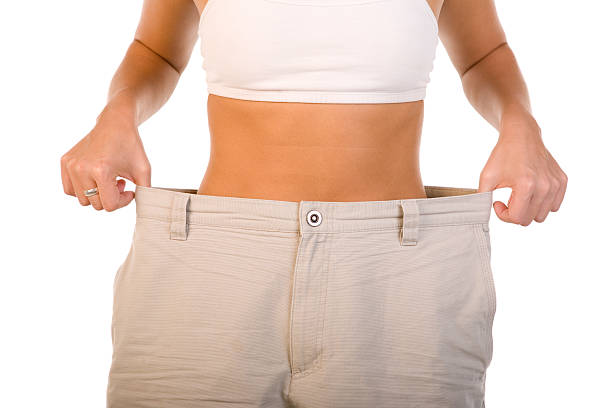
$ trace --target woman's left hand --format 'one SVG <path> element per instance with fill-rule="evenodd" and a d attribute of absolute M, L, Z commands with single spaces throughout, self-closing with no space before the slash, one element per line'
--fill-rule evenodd
<path fill-rule="evenodd" d="M 502 221 L 527 226 L 534 220 L 538 222 L 543 222 L 551 211 L 555 212 L 559 210 L 565 194 L 568 178 L 544 145 L 541 136 L 541 130 L 531 115 L 522 115 L 521 118 L 508 119 L 501 122 L 499 139 L 480 175 L 479 186 L 479 192 L 490 191 L 498 188 L 509 187 L 513 189 L 507 205 L 500 201 L 494 202 L 493 206 L 497 215 Z"/>

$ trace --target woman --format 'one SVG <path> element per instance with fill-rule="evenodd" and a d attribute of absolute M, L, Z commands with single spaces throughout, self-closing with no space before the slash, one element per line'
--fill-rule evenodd
<path fill-rule="evenodd" d="M 179 0 L 170 2 L 145 0 L 137 33 L 111 83 L 108 101 L 91 132 L 61 158 L 64 191 L 97 210 L 112 211 L 125 206 L 135 197 L 137 216 L 132 248 L 115 277 L 112 332 L 113 354 L 106 398 L 110 407 L 220 407 L 240 404 L 251 407 L 483 407 L 486 371 L 491 359 L 495 294 L 490 265 L 488 225 L 494 188 L 512 187 L 510 202 L 492 204 L 500 220 L 525 226 L 560 209 L 568 179 L 544 146 L 537 123 L 531 113 L 527 89 L 496 14 L 493 0 Z M 432 67 L 439 36 L 459 73 L 468 101 L 499 133 L 499 139 L 480 176 L 478 189 L 423 186 L 418 161 L 425 89 Z M 199 37 L 207 75 L 211 153 L 206 173 L 198 190 L 151 187 L 150 166 L 136 128 L 168 101 Z M 120 176 L 136 183 L 136 192 L 124 191 L 125 181 Z"/>

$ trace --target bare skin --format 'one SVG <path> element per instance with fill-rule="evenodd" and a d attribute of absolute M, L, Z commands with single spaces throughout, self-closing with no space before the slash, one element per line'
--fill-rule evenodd
<path fill-rule="evenodd" d="M 202 194 L 283 200 L 358 201 L 426 197 L 419 169 L 419 147 L 423 116 L 423 101 L 385 104 L 323 104 L 249 101 L 210 95 L 207 101 L 212 153 L 198 193 Z M 540 127 L 532 116 L 527 88 L 498 19 L 493 0 L 427 0 L 438 20 L 439 36 L 460 76 L 467 99 L 480 114 L 499 131 L 498 141 L 480 175 L 479 192 L 504 187 L 512 187 L 509 203 L 495 202 L 494 209 L 500 220 L 525 226 L 534 221 L 542 223 L 550 212 L 558 211 L 565 193 L 568 178 L 543 144 Z M 126 191 L 124 178 L 143 186 L 151 186 L 151 168 L 138 133 L 138 126 L 160 109 L 172 94 L 197 41 L 197 27 L 207 0 L 177 0 L 166 2 L 145 0 L 135 37 L 111 83 L 107 103 L 92 130 L 61 158 L 63 191 L 78 198 L 81 204 L 112 211 L 127 205 L 134 197 L 134 192 Z M 82 192 L 97 185 L 100 193 L 87 199 Z"/>

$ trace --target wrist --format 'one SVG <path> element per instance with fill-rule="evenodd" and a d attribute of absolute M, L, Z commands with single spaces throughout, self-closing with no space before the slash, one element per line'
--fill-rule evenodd
<path fill-rule="evenodd" d="M 503 111 L 500 120 L 499 138 L 502 139 L 522 137 L 536 138 L 541 139 L 541 130 L 537 122 L 533 116 L 529 108 L 523 105 L 508 105 Z"/>
<path fill-rule="evenodd" d="M 96 117 L 96 123 L 107 120 L 124 122 L 130 125 L 137 127 L 137 112 L 136 105 L 133 98 L 129 93 L 124 91 L 117 94 L 111 99 L 107 103 L 100 114 Z"/>

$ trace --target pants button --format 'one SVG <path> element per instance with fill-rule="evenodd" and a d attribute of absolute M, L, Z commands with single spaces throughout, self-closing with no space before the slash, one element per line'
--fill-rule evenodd
<path fill-rule="evenodd" d="M 321 224 L 322 220 L 322 216 L 320 212 L 316 210 L 312 210 L 307 213 L 307 223 L 311 226 L 315 227 Z"/>

